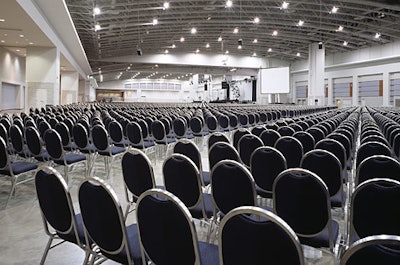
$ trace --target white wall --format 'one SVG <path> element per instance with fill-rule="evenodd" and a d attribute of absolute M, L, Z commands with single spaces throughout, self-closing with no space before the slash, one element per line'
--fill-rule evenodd
<path fill-rule="evenodd" d="M 11 85 L 15 86 L 18 91 L 16 91 L 17 98 L 13 105 L 16 108 L 25 111 L 25 76 L 25 58 L 18 56 L 14 53 L 0 46 L 0 89 L 3 83 L 11 84 Z M 2 106 L 0 106 L 0 110 L 3 110 L 5 108 Z M 1 99 L 1 92 L 0 97 Z"/>
<path fill-rule="evenodd" d="M 390 44 L 377 46 L 346 53 L 339 53 L 326 56 L 326 60 L 324 78 L 327 79 L 328 87 L 328 105 L 334 104 L 332 96 L 333 80 L 344 78 L 348 78 L 352 80 L 353 86 L 353 90 L 352 105 L 359 105 L 358 88 L 358 84 L 361 80 L 365 80 L 366 76 L 382 76 L 383 84 L 383 96 L 380 100 L 375 99 L 369 102 L 374 105 L 381 100 L 383 106 L 389 106 L 389 93 L 390 79 L 394 73 L 400 72 L 400 42 L 396 42 Z M 296 83 L 308 81 L 308 60 L 302 60 L 291 65 L 291 99 L 294 103 L 296 99 L 295 90 Z M 368 100 L 364 103 L 368 104 Z"/>
<path fill-rule="evenodd" d="M 79 79 L 79 73 L 77 72 L 63 72 L 61 75 L 61 104 L 69 104 L 78 102 Z"/>

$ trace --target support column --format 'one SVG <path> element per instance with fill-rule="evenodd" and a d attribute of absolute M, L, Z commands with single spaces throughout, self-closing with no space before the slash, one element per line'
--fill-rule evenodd
<path fill-rule="evenodd" d="M 309 45 L 309 62 L 308 85 L 308 105 L 325 105 L 325 84 L 324 80 L 325 68 L 325 49 L 323 43 L 313 43 Z"/>
<path fill-rule="evenodd" d="M 26 64 L 26 74 L 27 96 L 27 107 L 41 108 L 47 105 L 55 105 L 60 104 L 60 53 L 57 48 L 37 47 L 27 47 Z"/>
<path fill-rule="evenodd" d="M 333 78 L 329 77 L 331 78 L 328 78 L 328 100 L 327 105 L 332 105 L 334 104 L 333 99 Z"/>
<path fill-rule="evenodd" d="M 389 106 L 390 98 L 390 80 L 389 73 L 387 72 L 383 72 L 383 94 L 382 92 L 383 98 L 383 106 Z"/>
<path fill-rule="evenodd" d="M 358 77 L 356 74 L 354 77 L 353 75 L 353 79 L 352 100 L 352 105 L 354 106 L 358 106 L 359 104 L 359 86 Z"/>
<path fill-rule="evenodd" d="M 79 81 L 79 76 L 78 72 L 63 72 L 61 75 L 61 104 L 69 104 L 78 102 Z"/>

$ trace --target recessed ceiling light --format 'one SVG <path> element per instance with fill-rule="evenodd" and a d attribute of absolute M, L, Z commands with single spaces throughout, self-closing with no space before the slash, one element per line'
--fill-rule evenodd
<path fill-rule="evenodd" d="M 169 50 L 167 49 L 163 52 L 166 54 L 170 53 L 169 52 Z"/>
<path fill-rule="evenodd" d="M 99 7 L 95 7 L 93 10 L 93 14 L 95 15 L 99 15 L 101 12 L 100 8 Z"/>
<path fill-rule="evenodd" d="M 335 12 L 336 14 L 339 8 L 335 6 L 333 6 L 331 10 L 331 13 L 335 14 Z"/>
<path fill-rule="evenodd" d="M 95 31 L 101 30 L 101 28 L 100 24 L 96 24 L 95 27 Z"/>
<path fill-rule="evenodd" d="M 281 9 L 287 9 L 289 5 L 289 3 L 285 1 L 283 2 L 281 7 L 283 8 Z"/>
<path fill-rule="evenodd" d="M 300 57 L 301 55 L 298 51 L 296 55 L 298 57 Z"/>
<path fill-rule="evenodd" d="M 381 33 L 376 33 L 375 35 L 375 39 L 379 39 L 381 37 Z"/>
<path fill-rule="evenodd" d="M 182 36 L 180 39 L 180 42 L 184 42 L 185 40 L 184 36 L 183 38 Z"/>
<path fill-rule="evenodd" d="M 210 47 L 210 44 L 208 42 L 205 47 L 208 48 Z"/>
<path fill-rule="evenodd" d="M 341 25 L 340 24 L 337 30 L 337 31 L 341 31 L 345 28 Z"/>
<path fill-rule="evenodd" d="M 5 19 L 0 18 L 0 22 L 5 22 Z"/>
<path fill-rule="evenodd" d="M 239 32 L 239 28 L 237 26 L 235 29 L 234 27 L 233 33 L 236 34 Z"/>
<path fill-rule="evenodd" d="M 218 42 L 221 42 L 222 41 L 222 37 L 220 35 L 218 38 Z"/>
<path fill-rule="evenodd" d="M 172 47 L 173 49 L 177 47 L 176 46 L 175 44 L 172 44 Z"/>
<path fill-rule="evenodd" d="M 256 52 L 253 52 L 252 56 L 254 57 L 257 56 Z"/>
<path fill-rule="evenodd" d="M 25 36 L 22 34 L 20 34 L 19 37 L 22 38 Z"/>
<path fill-rule="evenodd" d="M 225 54 L 229 54 L 229 50 L 226 50 Z"/>
<path fill-rule="evenodd" d="M 196 49 L 196 53 L 199 53 L 201 51 L 198 49 Z"/>
<path fill-rule="evenodd" d="M 157 25 L 158 23 L 158 19 L 156 18 L 154 18 L 152 22 L 153 25 Z"/>
<path fill-rule="evenodd" d="M 33 42 L 29 42 L 29 45 L 33 45 L 34 43 Z"/>
<path fill-rule="evenodd" d="M 270 48 L 269 47 L 268 52 L 272 52 L 272 48 Z"/>
<path fill-rule="evenodd" d="M 343 46 L 347 46 L 348 44 L 347 40 L 346 42 L 345 40 L 343 43 Z"/>
<path fill-rule="evenodd" d="M 242 49 L 242 45 L 238 45 L 238 49 L 241 50 Z"/>
<path fill-rule="evenodd" d="M 253 21 L 255 24 L 258 24 L 260 21 L 259 17 L 255 17 Z"/>
<path fill-rule="evenodd" d="M 197 30 L 194 26 L 191 30 L 191 34 L 196 34 Z"/>
<path fill-rule="evenodd" d="M 233 3 L 231 0 L 227 0 L 226 3 L 226 7 L 232 7 Z"/>
<path fill-rule="evenodd" d="M 303 26 L 304 25 L 304 21 L 303 20 L 299 20 L 297 24 L 299 26 Z"/>
<path fill-rule="evenodd" d="M 253 42 L 254 43 L 258 43 L 258 39 L 254 39 Z"/>
<path fill-rule="evenodd" d="M 277 36 L 278 35 L 278 31 L 276 30 L 274 30 L 272 34 L 272 36 Z"/>
<path fill-rule="evenodd" d="M 5 43 L 5 40 L 1 40 L 0 42 L 3 43 Z"/>
<path fill-rule="evenodd" d="M 164 10 L 169 8 L 170 6 L 169 2 L 164 2 L 163 7 Z"/>
<path fill-rule="evenodd" d="M 17 52 L 20 52 L 20 49 L 16 49 Z"/>
<path fill-rule="evenodd" d="M 208 21 L 212 19 L 211 15 L 210 17 L 209 15 L 207 18 Z"/>

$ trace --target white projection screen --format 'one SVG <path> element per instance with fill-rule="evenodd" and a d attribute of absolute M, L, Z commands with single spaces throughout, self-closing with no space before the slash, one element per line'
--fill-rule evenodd
<path fill-rule="evenodd" d="M 281 68 L 275 68 L 261 69 L 260 75 L 261 77 L 261 93 L 269 93 L 273 94 L 282 93 L 289 93 L 289 67 L 283 67 Z"/>

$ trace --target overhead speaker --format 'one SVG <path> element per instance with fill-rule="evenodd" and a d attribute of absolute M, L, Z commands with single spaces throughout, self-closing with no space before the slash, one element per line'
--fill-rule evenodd
<path fill-rule="evenodd" d="M 139 47 L 139 49 L 137 49 L 137 54 L 138 56 L 142 56 L 142 51 Z"/>
<path fill-rule="evenodd" d="M 322 49 L 323 47 L 323 43 L 321 42 L 320 41 L 318 45 L 319 49 Z"/>

